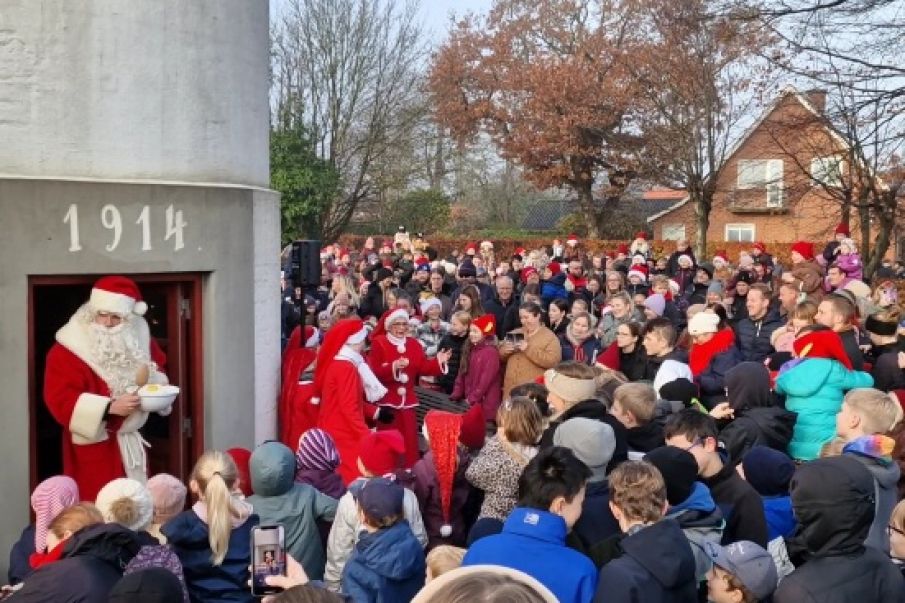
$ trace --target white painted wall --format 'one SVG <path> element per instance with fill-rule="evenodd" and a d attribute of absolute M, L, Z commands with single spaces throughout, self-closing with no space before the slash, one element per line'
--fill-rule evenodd
<path fill-rule="evenodd" d="M 269 2 L 262 0 L 3 0 L 0 9 L 0 141 L 0 175 L 105 179 L 141 179 L 268 186 Z"/>

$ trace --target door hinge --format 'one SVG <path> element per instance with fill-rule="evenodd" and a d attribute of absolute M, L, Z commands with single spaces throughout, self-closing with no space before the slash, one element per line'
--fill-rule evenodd
<path fill-rule="evenodd" d="M 192 437 L 193 434 L 192 429 L 192 422 L 191 418 L 185 417 L 182 421 L 182 431 L 184 437 Z"/>
<path fill-rule="evenodd" d="M 191 303 L 189 299 L 182 299 L 181 302 L 181 307 L 180 309 L 182 317 L 187 320 L 191 320 Z"/>

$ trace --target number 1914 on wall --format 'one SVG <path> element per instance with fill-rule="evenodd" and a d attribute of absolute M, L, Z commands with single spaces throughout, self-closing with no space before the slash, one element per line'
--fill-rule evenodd
<path fill-rule="evenodd" d="M 111 241 L 105 245 L 105 250 L 109 252 L 116 250 L 121 241 L 123 233 L 123 218 L 122 213 L 115 205 L 107 204 L 101 208 L 99 217 L 101 225 L 111 233 Z M 163 242 L 173 239 L 173 251 L 179 251 L 185 246 L 183 237 L 184 229 L 188 224 L 184 219 L 182 210 L 175 210 L 172 204 L 165 209 L 165 226 Z M 70 233 L 69 252 L 77 252 L 82 250 L 79 228 L 79 209 L 77 204 L 71 204 L 62 220 L 64 224 L 68 224 Z M 142 251 L 153 251 L 152 240 L 151 207 L 145 204 L 140 212 L 135 223 L 140 229 Z"/>

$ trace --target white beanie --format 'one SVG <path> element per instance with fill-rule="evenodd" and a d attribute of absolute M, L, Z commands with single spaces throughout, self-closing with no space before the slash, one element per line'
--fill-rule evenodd
<path fill-rule="evenodd" d="M 688 324 L 688 333 L 693 336 L 708 333 L 717 333 L 720 319 L 718 315 L 712 312 L 704 311 L 696 314 L 691 318 Z"/>
<path fill-rule="evenodd" d="M 145 485 L 135 480 L 127 478 L 119 478 L 111 481 L 102 488 L 96 498 L 95 504 L 106 523 L 119 523 L 130 530 L 139 531 L 147 529 L 152 522 L 154 511 L 154 504 L 149 490 Z M 113 505 L 122 499 L 130 499 L 133 505 L 134 515 L 128 523 L 122 523 L 118 521 L 113 512 Z"/>

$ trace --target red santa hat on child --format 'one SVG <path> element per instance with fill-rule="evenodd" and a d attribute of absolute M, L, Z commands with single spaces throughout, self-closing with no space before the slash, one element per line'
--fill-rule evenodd
<path fill-rule="evenodd" d="M 324 382 L 328 368 L 342 347 L 347 344 L 353 345 L 363 342 L 367 336 L 368 331 L 361 319 L 357 318 L 341 319 L 328 330 L 323 343 L 318 351 L 317 361 L 314 378 L 314 391 L 311 403 L 318 404 L 322 394 Z"/>
<path fill-rule="evenodd" d="M 474 319 L 471 324 L 480 330 L 484 337 L 487 337 L 494 334 L 496 329 L 496 319 L 494 314 L 488 313 Z"/>
<path fill-rule="evenodd" d="M 713 257 L 712 262 L 715 266 L 721 263 L 725 265 L 729 263 L 727 251 L 723 250 L 718 250 Z"/>
<path fill-rule="evenodd" d="M 89 300 L 89 306 L 96 312 L 107 312 L 123 316 L 131 314 L 142 316 L 146 313 L 148 306 L 143 300 L 140 292 L 135 282 L 125 276 L 105 276 L 98 280 L 92 288 Z"/>
<path fill-rule="evenodd" d="M 813 243 L 806 241 L 797 241 L 791 246 L 791 251 L 799 253 L 805 260 L 813 260 L 815 256 L 814 255 L 814 248 Z"/>
<path fill-rule="evenodd" d="M 402 465 L 402 456 L 405 452 L 405 446 L 403 438 L 400 432 L 396 430 L 387 430 L 368 433 L 361 441 L 359 447 L 359 460 L 362 466 L 370 473 L 376 476 L 382 476 L 394 473 Z"/>
<path fill-rule="evenodd" d="M 465 247 L 465 254 L 468 255 L 475 255 L 477 251 L 477 245 L 473 242 L 469 242 Z"/>
<path fill-rule="evenodd" d="M 537 269 L 532 266 L 528 266 L 521 270 L 520 279 L 523 284 L 527 284 L 528 278 L 533 275 L 537 275 L 538 273 Z"/>
<path fill-rule="evenodd" d="M 450 510 L 454 480 L 458 464 L 458 448 L 462 425 L 462 415 L 436 410 L 431 410 L 426 415 L 424 421 L 425 432 L 433 455 L 433 460 L 437 475 L 440 494 L 441 510 L 443 524 L 440 529 L 441 536 L 445 538 L 450 536 L 453 528 L 450 524 Z"/>
<path fill-rule="evenodd" d="M 834 234 L 843 234 L 849 237 L 850 233 L 849 226 L 841 222 L 834 230 Z"/>
<path fill-rule="evenodd" d="M 642 264 L 636 264 L 631 267 L 627 274 L 628 277 L 636 276 L 636 277 L 640 278 L 642 282 L 646 282 L 648 274 L 648 269 L 646 265 Z"/>
<path fill-rule="evenodd" d="M 566 240 L 566 244 L 573 247 L 578 245 L 579 241 L 579 239 L 577 235 L 573 233 L 568 236 Z"/>
<path fill-rule="evenodd" d="M 846 369 L 852 370 L 852 363 L 845 350 L 840 336 L 832 330 L 821 330 L 807 333 L 793 341 L 794 353 L 800 358 L 821 358 L 839 361 Z"/>

